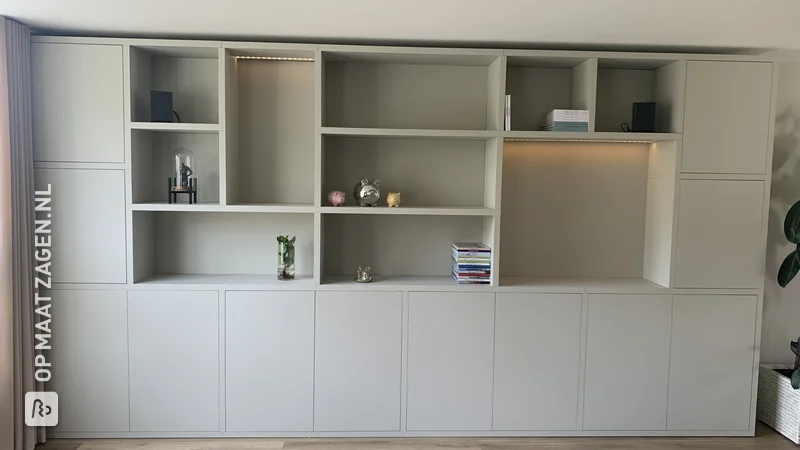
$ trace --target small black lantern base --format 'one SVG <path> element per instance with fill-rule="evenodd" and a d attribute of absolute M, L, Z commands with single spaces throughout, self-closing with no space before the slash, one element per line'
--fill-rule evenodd
<path fill-rule="evenodd" d="M 197 178 L 190 178 L 188 187 L 181 187 L 176 185 L 177 179 L 173 178 L 169 178 L 168 183 L 168 194 L 169 204 L 178 203 L 177 194 L 187 194 L 189 198 L 189 204 L 197 204 Z"/>

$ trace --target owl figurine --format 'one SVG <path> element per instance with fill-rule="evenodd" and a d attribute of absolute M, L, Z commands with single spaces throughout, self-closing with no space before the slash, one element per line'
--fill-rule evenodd
<path fill-rule="evenodd" d="M 389 207 L 397 207 L 400 205 L 401 201 L 401 194 L 398 192 L 389 192 L 387 195 L 387 203 Z"/>

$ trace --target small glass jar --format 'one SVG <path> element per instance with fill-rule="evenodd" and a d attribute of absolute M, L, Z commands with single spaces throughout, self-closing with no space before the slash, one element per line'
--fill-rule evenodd
<path fill-rule="evenodd" d="M 173 175 L 175 180 L 173 186 L 173 191 L 191 191 L 192 187 L 192 180 L 194 177 L 194 168 L 195 160 L 194 155 L 189 149 L 183 148 L 178 148 L 173 154 Z"/>

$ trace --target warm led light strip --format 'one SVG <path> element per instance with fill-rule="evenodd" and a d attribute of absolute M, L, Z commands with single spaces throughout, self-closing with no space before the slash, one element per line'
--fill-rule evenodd
<path fill-rule="evenodd" d="M 287 61 L 299 61 L 312 62 L 316 60 L 314 58 L 294 57 L 287 57 L 265 56 L 235 56 L 236 59 L 257 60 Z"/>
<path fill-rule="evenodd" d="M 607 140 L 599 139 L 595 140 L 591 139 L 563 139 L 517 138 L 505 138 L 505 142 L 552 142 L 595 143 L 625 143 L 648 144 L 654 141 L 642 140 Z"/>

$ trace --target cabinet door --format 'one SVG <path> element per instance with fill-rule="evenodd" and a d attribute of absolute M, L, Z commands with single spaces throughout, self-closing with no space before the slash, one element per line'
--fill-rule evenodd
<path fill-rule="evenodd" d="M 35 174 L 36 190 L 46 190 L 49 183 L 52 191 L 51 213 L 52 249 L 53 281 L 59 283 L 127 283 L 124 170 L 36 169 Z M 44 219 L 44 213 L 40 212 L 37 218 Z"/>
<path fill-rule="evenodd" d="M 763 254 L 762 239 L 764 188 L 764 181 L 694 180 L 681 180 L 680 185 L 680 197 L 678 225 L 675 286 L 679 288 L 757 288 L 763 277 Z"/>
<path fill-rule="evenodd" d="M 494 326 L 494 294 L 488 293 L 416 292 L 409 295 L 407 429 L 411 431 L 448 431 L 491 430 L 492 422 L 493 354 Z"/>
<path fill-rule="evenodd" d="M 317 292 L 315 347 L 315 388 L 314 431 L 400 431 L 402 294 L 398 292 Z"/>
<path fill-rule="evenodd" d="M 124 163 L 123 54 L 121 45 L 100 45 L 33 43 L 31 49 L 32 114 L 34 159 L 38 161 L 89 162 Z"/>
<path fill-rule="evenodd" d="M 125 291 L 111 290 L 53 290 L 48 293 L 51 299 L 49 311 L 53 319 L 50 359 L 52 366 L 52 377 L 46 388 L 59 394 L 60 420 L 55 432 L 129 432 L 128 363 L 127 301 Z"/>
<path fill-rule="evenodd" d="M 129 291 L 130 411 L 131 432 L 187 432 L 220 431 L 219 422 L 218 291 L 147 291 Z"/>
<path fill-rule="evenodd" d="M 577 426 L 582 295 L 578 294 L 497 294 L 495 329 L 494 401 L 493 430 L 576 430 Z"/>
<path fill-rule="evenodd" d="M 258 432 L 313 431 L 314 325 L 314 292 L 263 291 L 259 292 L 226 292 L 226 431 Z"/>
<path fill-rule="evenodd" d="M 669 407 L 668 430 L 730 431 L 745 431 L 750 427 L 753 374 L 757 363 L 754 359 L 757 304 L 757 296 L 676 295 L 673 316 L 669 390 Z"/>
<path fill-rule="evenodd" d="M 667 295 L 589 295 L 583 430 L 665 430 L 667 422 L 667 397 L 670 343 L 670 329 L 672 309 L 672 297 Z"/>
<path fill-rule="evenodd" d="M 722 173 L 765 174 L 770 119 L 773 63 L 760 62 L 713 62 L 691 61 L 687 67 L 687 77 L 683 144 L 682 171 L 698 173 Z"/>

